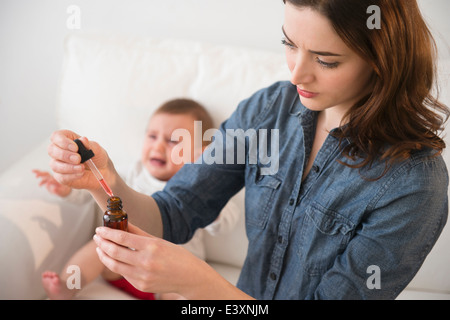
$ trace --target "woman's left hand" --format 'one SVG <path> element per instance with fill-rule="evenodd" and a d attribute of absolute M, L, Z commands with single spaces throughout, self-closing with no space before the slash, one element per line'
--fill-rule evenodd
<path fill-rule="evenodd" d="M 94 239 L 98 247 L 97 254 L 104 265 L 113 272 L 120 274 L 138 289 L 146 292 L 163 293 L 170 292 L 177 293 L 187 298 L 197 298 L 204 295 L 208 281 L 222 278 L 207 264 L 182 247 L 151 235 L 129 223 L 129 232 L 102 227 L 97 228 Z"/>

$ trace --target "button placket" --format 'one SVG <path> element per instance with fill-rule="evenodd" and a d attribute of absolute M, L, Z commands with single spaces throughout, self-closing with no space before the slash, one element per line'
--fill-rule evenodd
<path fill-rule="evenodd" d="M 283 267 L 283 261 L 286 250 L 289 244 L 289 235 L 291 222 L 296 208 L 296 200 L 295 195 L 297 195 L 301 185 L 301 180 L 296 183 L 291 193 L 291 196 L 288 201 L 286 205 L 278 225 L 278 233 L 276 237 L 276 242 L 272 256 L 270 269 L 268 271 L 268 291 L 271 291 L 272 298 L 275 293 L 276 288 L 281 276 L 281 271 Z M 301 172 L 296 173 L 301 177 Z"/>

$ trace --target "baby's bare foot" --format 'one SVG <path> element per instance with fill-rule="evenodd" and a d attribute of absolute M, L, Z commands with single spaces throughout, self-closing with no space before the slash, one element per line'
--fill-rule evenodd
<path fill-rule="evenodd" d="M 75 293 L 75 290 L 71 290 L 67 288 L 66 284 L 62 281 L 57 273 L 49 271 L 47 271 L 42 274 L 42 283 L 45 290 L 49 299 L 54 300 L 65 300 L 72 299 Z"/>

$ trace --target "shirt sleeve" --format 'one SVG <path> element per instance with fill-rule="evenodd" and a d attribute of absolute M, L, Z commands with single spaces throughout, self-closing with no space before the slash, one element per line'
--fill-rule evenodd
<path fill-rule="evenodd" d="M 210 235 L 215 236 L 221 234 L 225 234 L 233 230 L 236 225 L 240 215 L 240 210 L 238 206 L 234 202 L 232 198 L 223 209 L 215 221 L 209 225 L 205 227 L 205 231 L 207 231 Z"/>
<path fill-rule="evenodd" d="M 315 293 L 315 299 L 395 299 L 413 278 L 419 269 L 438 238 L 447 220 L 448 212 L 448 198 L 447 194 L 448 178 L 446 167 L 441 157 L 436 157 L 428 160 L 415 163 L 409 166 L 404 166 L 395 172 L 391 177 L 375 195 L 367 208 L 367 213 L 361 224 L 357 228 L 354 236 L 343 253 L 337 257 L 333 266 L 324 275 Z"/>

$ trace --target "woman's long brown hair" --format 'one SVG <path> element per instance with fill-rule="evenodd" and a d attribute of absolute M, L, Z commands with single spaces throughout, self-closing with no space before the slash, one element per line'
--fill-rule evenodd
<path fill-rule="evenodd" d="M 373 91 L 350 109 L 345 118 L 347 122 L 336 135 L 341 139 L 348 138 L 352 142 L 343 149 L 343 154 L 357 164 L 347 165 L 356 168 L 362 168 L 373 163 L 377 158 L 386 162 L 386 171 L 395 162 L 404 160 L 410 157 L 412 152 L 426 148 L 435 149 L 439 155 L 445 147 L 445 143 L 439 135 L 450 114 L 450 110 L 431 93 L 436 81 L 436 67 L 437 51 L 435 42 L 422 16 L 416 0 L 282 0 L 298 7 L 310 7 L 328 18 L 336 31 L 346 45 L 368 62 L 374 70 L 373 83 Z M 367 21 L 371 15 L 367 11 L 370 5 L 376 5 L 380 8 L 381 18 L 380 30 L 368 28 Z"/>

